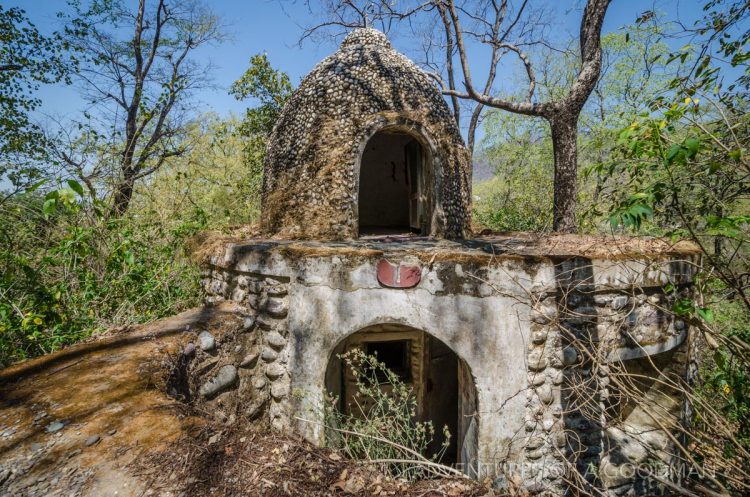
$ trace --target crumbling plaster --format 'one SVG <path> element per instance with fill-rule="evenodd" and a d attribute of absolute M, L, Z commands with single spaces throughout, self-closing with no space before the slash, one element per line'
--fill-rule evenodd
<path fill-rule="evenodd" d="M 336 345 L 349 336 L 373 325 L 398 324 L 426 332 L 452 349 L 471 371 L 477 395 L 477 459 L 463 462 L 472 476 L 506 477 L 532 495 L 565 496 L 570 485 L 565 479 L 571 467 L 605 495 L 633 497 L 642 493 L 646 480 L 622 474 L 623 466 L 642 463 L 644 451 L 619 436 L 609 420 L 617 394 L 610 381 L 621 360 L 632 362 L 656 353 L 680 378 L 687 375 L 691 343 L 687 324 L 669 312 L 675 299 L 688 295 L 699 257 L 695 246 L 665 240 L 564 235 L 504 234 L 470 238 L 471 161 L 450 110 L 436 85 L 421 69 L 393 49 L 384 34 L 372 29 L 356 29 L 347 36 L 338 51 L 318 64 L 289 99 L 271 135 L 264 168 L 261 227 L 265 240 L 228 241 L 206 261 L 203 278 L 207 302 L 235 301 L 245 316 L 245 330 L 221 342 L 218 361 L 196 366 L 208 382 L 218 382 L 222 368 L 237 373 L 213 402 L 249 394 L 253 417 L 266 417 L 275 430 L 291 430 L 322 444 L 326 369 Z M 423 238 L 359 239 L 358 213 L 360 161 L 370 138 L 384 129 L 406 132 L 421 142 L 426 156 L 428 229 Z M 683 399 L 677 391 L 648 390 L 646 399 L 667 399 L 664 415 L 679 423 Z M 626 420 L 610 420 L 627 430 L 654 430 L 638 409 Z M 673 461 L 675 448 L 654 434 L 651 447 L 666 465 Z M 586 470 L 591 468 L 615 468 L 615 476 Z M 409 285 L 399 286 L 403 268 Z M 390 276 L 381 279 L 380 267 Z M 667 283 L 676 290 L 666 294 Z"/>

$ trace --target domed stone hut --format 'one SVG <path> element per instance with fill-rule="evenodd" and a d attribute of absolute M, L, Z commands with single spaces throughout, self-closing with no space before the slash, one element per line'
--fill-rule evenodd
<path fill-rule="evenodd" d="M 407 58 L 394 50 L 384 34 L 374 29 L 357 29 L 347 36 L 337 52 L 320 62 L 302 82 L 285 107 L 271 135 L 264 171 L 262 214 L 262 228 L 266 235 L 287 238 L 325 239 L 350 239 L 369 234 L 412 233 L 449 238 L 462 238 L 468 235 L 470 216 L 470 161 L 454 119 L 438 88 L 428 75 Z"/>
<path fill-rule="evenodd" d="M 656 462 L 664 468 L 679 462 L 674 434 L 663 431 L 684 421 L 683 395 L 658 377 L 688 378 L 693 344 L 687 323 L 669 311 L 677 299 L 689 297 L 700 251 L 690 244 L 624 237 L 516 233 L 469 237 L 470 161 L 451 113 L 435 85 L 408 59 L 394 51 L 382 33 L 364 28 L 348 35 L 337 52 L 317 65 L 286 105 L 271 138 L 264 173 L 262 217 L 263 239 L 231 240 L 212 250 L 202 274 L 206 303 L 234 302 L 245 323 L 240 331 L 216 338 L 216 348 L 190 360 L 198 395 L 218 413 L 266 422 L 275 430 L 296 432 L 314 443 L 327 443 L 324 414 L 331 398 L 339 399 L 335 407 L 349 414 L 358 390 L 340 355 L 354 349 L 375 355 L 411 387 L 417 403 L 415 417 L 448 431 L 438 433 L 430 450 L 446 446 L 441 460 L 476 478 L 492 477 L 525 488 L 529 495 L 569 496 L 571 468 L 586 476 L 574 486 L 595 488 L 590 493 L 611 496 L 656 495 L 662 484 L 633 469 Z M 638 378 L 639 401 L 625 394 L 619 378 L 626 373 Z"/>

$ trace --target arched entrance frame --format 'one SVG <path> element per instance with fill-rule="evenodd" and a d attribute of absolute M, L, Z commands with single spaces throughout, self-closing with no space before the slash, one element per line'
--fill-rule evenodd
<path fill-rule="evenodd" d="M 529 337 L 520 325 L 528 317 L 518 316 L 517 297 L 500 295 L 474 296 L 437 293 L 442 287 L 433 287 L 429 277 L 415 289 L 396 290 L 378 285 L 374 277 L 376 260 L 348 269 L 349 281 L 326 279 L 334 266 L 342 263 L 332 262 L 308 268 L 311 283 L 289 293 L 289 308 L 296 311 L 289 314 L 288 330 L 291 346 L 288 359 L 291 384 L 290 408 L 292 429 L 315 444 L 324 444 L 324 433 L 325 374 L 329 357 L 339 342 L 359 330 L 384 323 L 399 324 L 421 330 L 437 338 L 453 350 L 469 366 L 477 392 L 477 404 L 479 409 L 477 466 L 482 474 L 494 474 L 500 463 L 522 450 L 526 397 L 522 394 L 528 387 L 528 375 L 524 363 L 525 358 L 517 352 L 526 348 Z"/>
<path fill-rule="evenodd" d="M 341 409 L 344 405 L 346 395 L 354 392 L 348 392 L 345 367 L 337 356 L 347 348 L 365 348 L 369 345 L 402 342 L 408 342 L 408 363 L 409 367 L 407 383 L 411 385 L 417 401 L 417 416 L 422 421 L 431 421 L 435 430 L 434 449 L 442 442 L 442 425 L 448 425 L 452 435 L 451 454 L 446 454 L 446 460 L 455 463 L 468 474 L 473 475 L 477 458 L 479 418 L 478 394 L 470 366 L 454 349 L 434 335 L 420 329 L 398 323 L 383 322 L 362 328 L 341 338 L 331 351 L 326 364 L 325 380 L 326 390 L 341 396 L 337 408 Z M 456 398 L 445 399 L 450 393 L 452 381 Z M 446 362 L 454 368 L 452 373 L 446 369 Z"/>
<path fill-rule="evenodd" d="M 423 152 L 421 172 L 425 175 L 426 195 L 425 207 L 426 215 L 422 235 L 435 236 L 442 228 L 444 224 L 444 217 L 440 203 L 440 191 L 443 166 L 442 156 L 438 151 L 438 146 L 431 133 L 420 123 L 404 116 L 391 117 L 379 116 L 376 120 L 367 125 L 358 142 L 354 167 L 354 194 L 351 206 L 355 233 L 360 236 L 359 216 L 360 190 L 360 179 L 363 155 L 369 142 L 377 133 L 384 132 L 401 133 L 411 136 L 421 145 Z"/>

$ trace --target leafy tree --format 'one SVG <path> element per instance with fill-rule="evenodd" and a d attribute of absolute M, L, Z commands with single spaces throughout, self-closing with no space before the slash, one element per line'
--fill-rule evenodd
<path fill-rule="evenodd" d="M 248 136 L 255 135 L 269 135 L 284 105 L 293 92 L 293 87 L 287 74 L 273 68 L 266 54 L 255 54 L 250 59 L 250 66 L 240 78 L 234 82 L 230 89 L 230 93 L 238 100 L 243 101 L 249 98 L 256 99 L 259 105 L 247 109 L 244 124 L 244 131 Z"/>
<path fill-rule="evenodd" d="M 488 228 L 501 231 L 549 231 L 552 226 L 552 213 L 551 204 L 553 195 L 552 168 L 552 146 L 549 130 L 541 121 L 528 119 L 522 116 L 492 110 L 487 113 L 483 126 L 485 133 L 478 152 L 494 169 L 494 178 L 473 186 L 475 221 Z M 536 188 L 527 188 L 533 184 Z"/>
<path fill-rule="evenodd" d="M 42 177 L 41 171 L 31 160 L 44 152 L 44 135 L 38 125 L 31 120 L 30 113 L 37 109 L 41 102 L 34 94 L 40 85 L 62 82 L 70 83 L 69 72 L 75 61 L 66 55 L 67 46 L 59 33 L 44 37 L 28 19 L 24 11 L 18 8 L 5 8 L 0 6 L 0 179 L 6 178 L 13 187 L 13 193 L 28 187 Z"/>
<path fill-rule="evenodd" d="M 660 39 L 662 35 L 657 28 L 633 26 L 619 32 L 605 35 L 602 39 L 602 74 L 579 118 L 580 134 L 578 138 L 579 164 L 585 173 L 579 180 L 578 191 L 579 217 L 582 228 L 591 231 L 599 228 L 592 224 L 591 212 L 598 212 L 603 185 L 588 172 L 591 167 L 608 159 L 619 129 L 633 121 L 633 116 L 648 110 L 647 100 L 662 91 L 670 77 L 658 57 L 667 53 L 666 45 Z M 545 231 L 552 229 L 553 170 L 553 146 L 550 128 L 543 122 L 515 114 L 490 110 L 483 124 L 484 135 L 477 153 L 480 158 L 494 166 L 496 176 L 488 183 L 475 185 L 475 213 L 479 222 L 491 229 Z M 565 93 L 576 76 L 577 63 L 574 49 L 561 54 L 538 56 L 537 91 L 542 99 L 555 99 Z M 533 189 L 526 188 L 528 184 L 538 185 Z"/>
<path fill-rule="evenodd" d="M 63 188 L 42 195 L 39 191 L 26 192 L 11 199 L 0 207 L 0 368 L 20 360 L 51 352 L 110 327 L 148 321 L 173 314 L 199 302 L 198 271 L 182 254 L 181 248 L 187 237 L 205 227 L 205 217 L 198 209 L 184 208 L 180 221 L 167 224 L 155 216 L 139 216 L 106 219 L 106 210 L 96 208 L 81 185 L 71 179 Z"/>
<path fill-rule="evenodd" d="M 707 346 L 700 352 L 701 366 L 698 388 L 696 426 L 689 435 L 695 443 L 686 449 L 722 468 L 720 478 L 711 480 L 711 489 L 704 489 L 702 481 L 694 486 L 704 495 L 745 495 L 750 484 L 747 472 L 750 449 L 750 402 L 746 393 L 750 377 L 748 317 L 750 313 L 750 164 L 746 156 L 750 143 L 748 108 L 750 5 L 743 1 L 709 0 L 704 6 L 704 15 L 693 27 L 675 31 L 672 36 L 689 37 L 690 43 L 662 58 L 670 65 L 680 64 L 676 76 L 665 84 L 665 90 L 649 100 L 649 110 L 620 131 L 611 159 L 594 168 L 605 188 L 606 210 L 615 229 L 653 232 L 691 240 L 700 248 L 703 256 L 702 269 L 697 277 L 699 292 L 695 299 L 679 299 L 672 310 L 700 330 Z M 659 22 L 651 11 L 640 17 L 640 23 Z"/>
<path fill-rule="evenodd" d="M 166 226 L 182 223 L 185 216 L 184 210 L 186 206 L 200 210 L 206 218 L 207 225 L 216 230 L 231 225 L 253 223 L 259 215 L 259 196 L 262 149 L 255 155 L 249 155 L 249 140 L 242 132 L 243 122 L 235 117 L 222 119 L 213 114 L 207 114 L 198 119 L 188 128 L 187 135 L 192 145 L 189 151 L 166 164 L 150 178 L 148 186 L 135 195 L 132 208 L 136 214 L 157 220 Z"/>
<path fill-rule="evenodd" d="M 190 149 L 163 166 L 135 198 L 137 212 L 157 217 L 167 224 L 180 220 L 182 216 L 181 209 L 186 203 L 201 210 L 212 227 L 217 229 L 231 225 L 254 223 L 260 214 L 260 190 L 267 139 L 286 101 L 292 95 L 293 87 L 287 74 L 273 68 L 266 54 L 257 54 L 250 58 L 250 66 L 230 88 L 230 94 L 241 101 L 250 100 L 254 106 L 248 108 L 242 120 L 232 117 L 222 119 L 212 114 L 206 114 L 188 126 L 186 136 L 191 145 Z"/>
<path fill-rule="evenodd" d="M 187 123 L 193 115 L 194 103 L 190 98 L 198 88 L 205 87 L 209 82 L 210 66 L 198 64 L 194 57 L 195 49 L 223 38 L 217 18 L 198 1 L 139 0 L 133 11 L 128 3 L 118 0 L 94 0 L 84 9 L 78 1 L 71 2 L 74 13 L 88 28 L 84 31 L 69 33 L 68 42 L 82 54 L 83 63 L 77 77 L 84 96 L 91 106 L 84 119 L 72 128 L 77 131 L 71 134 L 66 124 L 61 131 L 64 146 L 58 147 L 58 158 L 92 190 L 96 182 L 102 183 L 111 190 L 111 214 L 118 217 L 127 211 L 137 182 L 157 171 L 171 158 L 184 154 L 190 145 L 186 138 Z"/>
<path fill-rule="evenodd" d="M 260 201 L 260 191 L 262 182 L 263 164 L 267 140 L 286 102 L 292 95 L 294 88 L 285 72 L 273 68 L 266 54 L 256 54 L 250 58 L 250 66 L 238 80 L 234 82 L 230 89 L 230 94 L 240 101 L 251 99 L 255 101 L 256 105 L 247 109 L 245 116 L 237 131 L 244 138 L 244 164 L 249 174 L 245 177 L 249 183 L 247 193 L 251 193 L 257 206 Z"/>
<path fill-rule="evenodd" d="M 673 81 L 672 87 L 682 86 L 687 92 L 715 89 L 721 89 L 722 102 L 730 105 L 733 98 L 746 99 L 750 84 L 750 32 L 747 25 L 750 15 L 750 3 L 740 0 L 709 0 L 704 5 L 704 17 L 696 22 L 692 29 L 686 29 L 684 34 L 690 36 L 697 46 L 697 52 L 694 64 L 678 78 Z M 726 81 L 727 65 L 740 73 L 736 78 Z M 671 55 L 673 59 L 684 58 L 685 49 Z M 693 49 L 692 44 L 684 47 L 689 50 Z M 644 16 L 649 17 L 651 13 L 647 12 Z"/>
<path fill-rule="evenodd" d="M 748 44 L 750 33 L 745 22 L 750 18 L 750 7 L 744 2 L 728 2 L 710 1 L 705 5 L 706 14 L 690 32 L 705 37 L 665 57 L 668 64 L 687 63 L 667 85 L 667 90 L 651 99 L 649 112 L 620 132 L 618 154 L 613 161 L 598 166 L 597 171 L 605 181 L 609 181 L 613 192 L 612 223 L 638 228 L 654 214 L 653 221 L 668 233 L 691 238 L 702 247 L 707 258 L 725 284 L 750 308 L 746 260 L 742 249 L 747 238 L 747 202 L 750 191 L 750 165 L 747 160 L 748 140 L 748 94 L 746 84 L 750 73 Z M 725 81 L 722 68 L 727 62 L 738 71 L 733 81 Z M 726 254 L 724 244 L 729 243 L 733 248 Z M 644 14 L 642 22 L 654 17 Z M 627 189 L 619 187 L 624 178 Z"/>
<path fill-rule="evenodd" d="M 53 169 L 57 164 L 64 166 L 62 178 L 78 178 L 61 182 L 63 187 L 46 191 L 30 188 L 0 204 L 0 366 L 54 350 L 110 326 L 141 322 L 172 314 L 197 303 L 199 297 L 197 268 L 182 255 L 182 245 L 189 236 L 206 226 L 207 216 L 199 207 L 182 203 L 179 214 L 168 219 L 157 209 L 141 209 L 136 216 L 121 216 L 130 206 L 135 184 L 158 171 L 172 159 L 188 153 L 198 134 L 191 123 L 194 112 L 188 97 L 208 82 L 208 68 L 195 63 L 193 50 L 220 37 L 216 19 L 198 2 L 138 1 L 134 12 L 128 2 L 95 0 L 85 5 L 72 1 L 70 11 L 62 17 L 68 21 L 64 36 L 57 37 L 61 49 L 70 48 L 81 60 L 76 79 L 89 105 L 81 121 L 59 123 L 57 135 L 44 142 L 52 160 L 39 161 L 51 186 L 57 183 Z M 113 194 L 108 203 L 98 192 L 105 189 Z M 179 183 L 171 189 L 179 194 Z M 170 197 L 179 203 L 178 194 Z"/>

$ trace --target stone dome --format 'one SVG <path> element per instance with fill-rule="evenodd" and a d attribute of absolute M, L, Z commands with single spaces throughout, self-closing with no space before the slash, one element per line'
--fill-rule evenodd
<path fill-rule="evenodd" d="M 270 138 L 264 167 L 261 225 L 266 235 L 282 238 L 333 239 L 352 239 L 362 235 L 409 232 L 430 236 L 460 238 L 468 234 L 470 219 L 470 159 L 453 116 L 437 86 L 428 75 L 402 54 L 394 51 L 384 33 L 370 28 L 353 30 L 344 40 L 336 52 L 319 63 L 303 80 L 284 108 Z"/>

